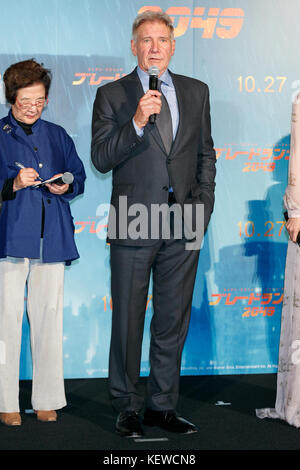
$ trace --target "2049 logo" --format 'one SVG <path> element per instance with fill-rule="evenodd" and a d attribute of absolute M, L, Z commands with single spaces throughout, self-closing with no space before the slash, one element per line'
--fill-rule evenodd
<path fill-rule="evenodd" d="M 195 29 L 203 29 L 202 38 L 213 38 L 214 35 L 222 39 L 231 39 L 237 36 L 240 32 L 242 28 L 244 20 L 244 10 L 240 8 L 223 8 L 225 9 L 211 7 L 207 9 L 204 7 L 194 7 L 193 13 L 189 7 L 177 7 L 171 6 L 165 11 L 173 20 L 175 32 L 175 38 L 183 35 L 187 32 L 188 28 Z M 142 6 L 138 12 L 141 13 L 147 10 L 156 11 L 163 11 L 160 6 Z"/>

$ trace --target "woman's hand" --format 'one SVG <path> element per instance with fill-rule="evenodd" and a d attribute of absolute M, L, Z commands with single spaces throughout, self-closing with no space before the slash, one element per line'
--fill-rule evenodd
<path fill-rule="evenodd" d="M 289 218 L 286 224 L 286 228 L 289 234 L 290 238 L 293 242 L 296 242 L 297 241 L 297 237 L 300 230 L 300 217 L 296 217 L 298 218 Z"/>
<path fill-rule="evenodd" d="M 31 168 L 23 168 L 19 171 L 18 175 L 15 178 L 13 184 L 13 190 L 14 192 L 27 187 L 33 185 L 37 183 L 36 179 L 40 176 L 39 175 L 35 169 Z"/>
<path fill-rule="evenodd" d="M 69 188 L 69 184 L 64 184 L 60 185 L 53 183 L 49 184 L 46 184 L 46 186 L 52 194 L 61 195 L 67 192 Z M 61 173 L 53 176 L 54 179 L 63 175 L 63 173 Z"/>

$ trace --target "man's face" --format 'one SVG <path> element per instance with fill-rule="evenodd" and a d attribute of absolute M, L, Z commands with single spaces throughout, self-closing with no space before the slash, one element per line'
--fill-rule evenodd
<path fill-rule="evenodd" d="M 169 62 L 175 51 L 175 40 L 171 40 L 171 33 L 169 28 L 165 23 L 158 21 L 151 22 L 147 21 L 140 25 L 137 31 L 137 37 L 136 41 L 132 40 L 131 43 L 132 55 L 137 56 L 138 64 L 143 71 L 148 72 L 149 67 L 156 66 L 160 71 L 160 75 L 167 69 Z"/>

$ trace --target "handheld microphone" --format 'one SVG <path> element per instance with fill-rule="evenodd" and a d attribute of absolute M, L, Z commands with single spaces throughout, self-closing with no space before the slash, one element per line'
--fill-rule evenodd
<path fill-rule="evenodd" d="M 53 183 L 59 185 L 67 184 L 71 184 L 74 180 L 74 178 L 73 174 L 69 172 L 65 172 L 64 174 L 58 177 L 48 179 L 38 183 L 34 186 L 33 187 L 33 188 L 37 188 L 45 186 L 47 184 L 51 184 Z"/>
<path fill-rule="evenodd" d="M 148 70 L 149 78 L 149 89 L 152 90 L 157 90 L 158 88 L 158 77 L 160 72 L 159 68 L 155 66 L 151 66 Z M 150 123 L 153 125 L 156 119 L 156 114 L 152 114 L 154 115 L 150 115 L 149 120 Z"/>
<path fill-rule="evenodd" d="M 71 184 L 74 180 L 74 178 L 73 174 L 69 172 L 65 172 L 62 176 L 55 178 L 50 181 L 51 185 L 53 183 L 59 185 L 67 184 Z"/>

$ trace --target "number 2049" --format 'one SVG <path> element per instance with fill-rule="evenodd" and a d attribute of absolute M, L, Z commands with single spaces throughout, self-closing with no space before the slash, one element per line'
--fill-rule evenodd
<path fill-rule="evenodd" d="M 242 316 L 243 317 L 255 317 L 258 315 L 262 315 L 263 317 L 268 316 L 273 316 L 275 311 L 275 307 L 246 307 Z"/>

